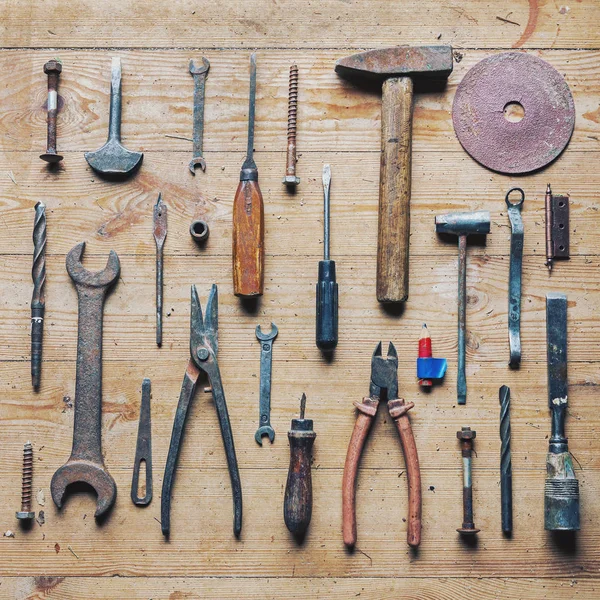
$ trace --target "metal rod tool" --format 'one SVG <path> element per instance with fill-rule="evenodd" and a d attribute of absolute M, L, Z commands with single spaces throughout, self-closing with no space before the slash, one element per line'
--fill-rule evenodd
<path fill-rule="evenodd" d="M 272 351 L 273 343 L 278 334 L 278 328 L 271 322 L 271 330 L 268 334 L 262 333 L 260 325 L 257 325 L 255 332 L 257 338 L 261 344 L 260 381 L 259 416 L 259 426 L 255 434 L 255 439 L 258 444 L 262 446 L 262 436 L 267 435 L 271 444 L 274 441 L 275 433 L 270 423 L 271 393 L 272 357 Z"/>
<path fill-rule="evenodd" d="M 330 192 L 331 172 L 330 167 L 327 163 L 323 168 L 324 212 L 324 259 L 319 262 L 318 273 L 318 282 L 316 288 L 316 344 L 322 351 L 332 351 L 337 346 L 338 340 L 338 285 L 336 281 L 336 268 L 335 261 L 330 260 Z"/>
<path fill-rule="evenodd" d="M 150 379 L 144 378 L 142 385 L 142 393 L 137 441 L 133 472 L 131 491 L 131 499 L 134 504 L 140 506 L 146 506 L 151 502 L 153 495 L 152 462 L 151 427 L 151 383 Z M 139 485 L 139 475 L 141 462 L 145 462 L 145 494 L 143 498 L 138 495 Z"/>
<path fill-rule="evenodd" d="M 156 245 L 156 342 L 158 346 L 162 346 L 163 307 L 163 253 L 164 245 L 167 234 L 167 206 L 162 200 L 162 196 L 160 192 L 153 211 L 154 237 Z"/>
<path fill-rule="evenodd" d="M 556 293 L 549 293 L 546 297 L 546 320 L 548 379 L 548 395 L 549 407 L 552 412 L 551 434 L 546 463 L 547 472 L 545 484 L 545 529 L 553 531 L 559 530 L 572 531 L 580 529 L 579 483 L 575 476 L 571 454 L 568 449 L 568 439 L 565 432 L 568 398 L 567 363 L 567 295 Z"/>
<path fill-rule="evenodd" d="M 42 361 L 43 337 L 43 327 L 45 311 L 46 249 L 46 218 L 45 205 L 39 201 L 35 206 L 35 215 L 33 233 L 34 250 L 32 272 L 32 278 L 34 286 L 31 303 L 31 373 L 33 389 L 37 390 L 40 384 Z"/>
<path fill-rule="evenodd" d="M 195 169 L 198 165 L 204 172 L 206 169 L 206 162 L 203 156 L 203 140 L 204 118 L 205 92 L 205 83 L 210 67 L 210 63 L 206 58 L 202 57 L 201 64 L 197 64 L 192 58 L 189 62 L 189 70 L 194 79 L 193 131 L 193 157 L 189 164 L 189 169 L 194 176 L 195 174 Z"/>
<path fill-rule="evenodd" d="M 521 361 L 520 322 L 521 318 L 521 291 L 523 244 L 524 231 L 521 210 L 526 196 L 521 188 L 514 187 L 507 192 L 505 199 L 508 210 L 508 214 L 511 226 L 511 237 L 508 306 L 508 326 L 510 357 L 509 366 L 514 369 L 519 366 Z M 511 195 L 514 191 L 520 193 L 520 199 L 516 202 L 511 201 Z"/>
<path fill-rule="evenodd" d="M 499 390 L 499 399 L 501 408 L 500 413 L 501 462 L 501 511 L 502 531 L 507 534 L 512 532 L 513 520 L 512 485 L 512 467 L 510 443 L 511 439 L 510 412 L 510 387 L 503 385 Z"/>

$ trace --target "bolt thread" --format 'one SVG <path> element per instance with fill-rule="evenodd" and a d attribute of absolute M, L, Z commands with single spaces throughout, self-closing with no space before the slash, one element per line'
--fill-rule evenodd
<path fill-rule="evenodd" d="M 296 138 L 297 110 L 298 100 L 298 69 L 297 65 L 290 66 L 289 81 L 288 118 L 288 130 L 287 134 L 288 142 L 294 142 Z"/>
<path fill-rule="evenodd" d="M 33 458 L 33 450 L 31 442 L 27 442 L 24 446 L 23 453 L 22 491 L 21 500 L 21 512 L 31 512 L 32 486 Z"/>

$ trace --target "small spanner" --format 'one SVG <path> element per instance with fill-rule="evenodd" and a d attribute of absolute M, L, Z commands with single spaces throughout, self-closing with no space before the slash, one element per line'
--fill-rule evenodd
<path fill-rule="evenodd" d="M 199 165 L 204 172 L 206 168 L 206 163 L 203 157 L 203 139 L 204 117 L 205 85 L 205 81 L 210 67 L 210 63 L 206 58 L 202 57 L 202 64 L 198 65 L 192 58 L 189 62 L 189 70 L 194 79 L 194 96 L 193 119 L 193 157 L 189 164 L 189 168 L 192 174 L 195 175 L 195 168 Z"/>
<path fill-rule="evenodd" d="M 274 442 L 275 433 L 270 423 L 271 383 L 272 361 L 272 350 L 273 342 L 278 334 L 278 330 L 274 323 L 271 323 L 271 330 L 268 334 L 264 334 L 261 330 L 260 324 L 256 328 L 256 337 L 261 343 L 260 384 L 259 415 L 259 427 L 255 434 L 255 439 L 258 444 L 262 446 L 262 436 L 268 435 L 270 443 Z"/>
<path fill-rule="evenodd" d="M 521 316 L 521 286 L 524 230 L 521 212 L 525 197 L 522 188 L 514 187 L 507 192 L 505 199 L 508 210 L 508 214 L 511 225 L 511 242 L 509 276 L 508 315 L 509 353 L 509 367 L 514 368 L 519 367 L 521 360 L 520 322 Z M 513 192 L 520 194 L 520 199 L 514 203 L 510 198 Z"/>
<path fill-rule="evenodd" d="M 50 485 L 51 495 L 56 505 L 60 510 L 67 486 L 81 481 L 93 488 L 97 495 L 97 505 L 95 517 L 101 517 L 113 506 L 116 496 L 116 483 L 105 467 L 102 452 L 101 436 L 102 398 L 102 348 L 103 306 L 108 290 L 118 279 L 120 272 L 120 263 L 117 254 L 111 249 L 106 267 L 101 272 L 90 272 L 80 263 L 86 243 L 82 241 L 69 252 L 66 259 L 66 268 L 75 285 L 78 297 L 78 334 L 73 442 L 71 455 L 67 462 L 55 472 Z"/>

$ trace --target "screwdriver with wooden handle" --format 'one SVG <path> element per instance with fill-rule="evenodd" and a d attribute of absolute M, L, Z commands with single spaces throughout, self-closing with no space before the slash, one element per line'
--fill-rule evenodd
<path fill-rule="evenodd" d="M 240 173 L 240 181 L 235 195 L 233 207 L 233 265 L 234 295 L 244 297 L 254 297 L 263 295 L 264 275 L 264 210 L 263 199 L 258 182 L 258 170 L 253 157 L 255 110 L 256 84 L 256 56 L 253 52 L 250 59 L 250 81 L 247 154 Z"/>
<path fill-rule="evenodd" d="M 290 449 L 290 462 L 284 500 L 284 520 L 289 531 L 298 538 L 303 538 L 309 526 L 312 514 L 312 480 L 311 473 L 312 449 L 316 435 L 313 429 L 313 420 L 304 418 L 306 401 L 306 396 L 303 392 L 301 400 L 300 418 L 291 420 L 291 428 L 288 434 Z"/>
<path fill-rule="evenodd" d="M 336 281 L 336 268 L 335 261 L 330 260 L 330 192 L 331 172 L 330 167 L 327 163 L 323 168 L 324 214 L 324 260 L 319 262 L 318 275 L 318 280 L 316 288 L 316 346 L 326 353 L 334 350 L 338 342 L 338 285 Z"/>

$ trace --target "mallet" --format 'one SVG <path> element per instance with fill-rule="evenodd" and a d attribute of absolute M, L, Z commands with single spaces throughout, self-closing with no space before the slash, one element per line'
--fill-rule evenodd
<path fill-rule="evenodd" d="M 466 326 L 466 262 L 467 236 L 471 234 L 489 234 L 491 221 L 489 211 L 480 211 L 478 212 L 468 212 L 440 215 L 435 217 L 436 232 L 458 236 L 459 259 L 458 264 L 458 365 L 457 372 L 457 404 L 466 404 L 466 372 L 465 368 L 466 350 L 465 336 Z"/>

